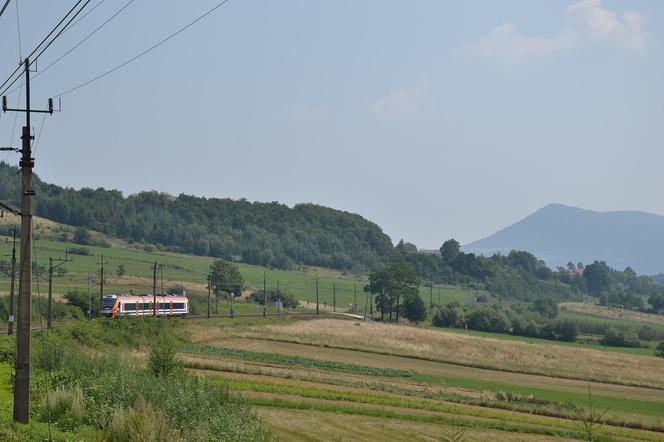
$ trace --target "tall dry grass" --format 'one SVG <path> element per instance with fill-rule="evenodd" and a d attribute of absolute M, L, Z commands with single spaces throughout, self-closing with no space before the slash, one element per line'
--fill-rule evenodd
<path fill-rule="evenodd" d="M 652 387 L 664 389 L 664 360 L 658 358 L 588 349 L 522 342 L 472 336 L 435 330 L 429 330 L 390 324 L 352 322 L 345 320 L 324 319 L 313 321 L 303 321 L 281 325 L 254 326 L 241 333 L 246 337 L 284 340 L 293 342 L 409 356 L 482 368 L 627 385 Z"/>

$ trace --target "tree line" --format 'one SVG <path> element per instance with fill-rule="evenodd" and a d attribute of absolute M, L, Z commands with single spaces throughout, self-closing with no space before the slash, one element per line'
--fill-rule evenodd
<path fill-rule="evenodd" d="M 291 207 L 275 202 L 265 203 L 226 199 L 197 197 L 181 194 L 177 196 L 151 191 L 125 196 L 117 190 L 83 188 L 79 190 L 45 183 L 35 175 L 34 184 L 37 196 L 34 201 L 35 215 L 73 226 L 94 230 L 132 242 L 153 244 L 166 251 L 181 252 L 285 269 L 301 264 L 353 271 L 360 273 L 380 266 L 394 258 L 394 248 L 390 238 L 375 224 L 358 215 L 313 204 L 299 204 Z M 18 208 L 20 193 L 20 176 L 16 168 L 0 161 L 0 199 Z"/>

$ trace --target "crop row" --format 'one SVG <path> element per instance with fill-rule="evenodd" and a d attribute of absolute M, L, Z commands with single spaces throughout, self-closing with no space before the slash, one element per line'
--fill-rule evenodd
<path fill-rule="evenodd" d="M 404 370 L 382 368 L 351 364 L 328 360 L 321 360 L 287 355 L 243 350 L 205 345 L 183 344 L 180 349 L 184 353 L 192 353 L 209 354 L 241 359 L 247 361 L 271 363 L 288 366 L 296 366 L 342 372 L 350 374 L 403 378 L 412 376 L 411 372 Z"/>

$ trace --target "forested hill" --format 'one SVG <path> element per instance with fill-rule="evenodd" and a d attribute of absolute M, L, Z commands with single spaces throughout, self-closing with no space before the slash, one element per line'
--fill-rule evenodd
<path fill-rule="evenodd" d="M 38 216 L 69 225 L 95 230 L 127 240 L 160 245 L 166 250 L 238 260 L 249 263 L 284 268 L 297 264 L 311 265 L 360 271 L 373 268 L 391 259 L 395 254 L 390 238 L 375 224 L 358 215 L 312 204 L 300 204 L 292 208 L 278 203 L 253 203 L 243 200 L 204 198 L 185 195 L 174 196 L 156 192 L 143 192 L 125 197 L 120 191 L 84 188 L 77 190 L 46 183 L 35 176 L 34 184 L 37 195 L 35 199 L 35 212 Z M 17 168 L 0 162 L 0 200 L 18 208 L 20 191 L 20 176 Z"/>

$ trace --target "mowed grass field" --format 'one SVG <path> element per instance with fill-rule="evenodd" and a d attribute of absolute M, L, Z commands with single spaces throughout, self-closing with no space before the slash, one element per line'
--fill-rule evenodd
<path fill-rule="evenodd" d="M 596 413 L 607 411 L 594 435 L 609 440 L 664 440 L 664 361 L 655 357 L 601 352 L 596 350 L 503 340 L 395 325 L 336 319 L 292 320 L 280 319 L 264 322 L 247 320 L 230 328 L 227 321 L 198 321 L 188 324 L 186 336 L 191 343 L 183 346 L 181 355 L 186 366 L 202 375 L 217 378 L 242 395 L 273 430 L 285 440 L 443 440 L 456 432 L 464 435 L 462 440 L 575 440 L 588 438 L 583 429 L 590 402 Z"/>

